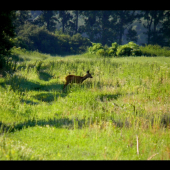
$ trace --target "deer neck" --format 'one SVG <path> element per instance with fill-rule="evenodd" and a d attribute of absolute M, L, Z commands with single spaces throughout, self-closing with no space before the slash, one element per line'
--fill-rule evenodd
<path fill-rule="evenodd" d="M 88 78 L 88 75 L 86 75 L 82 78 L 82 82 Z"/>

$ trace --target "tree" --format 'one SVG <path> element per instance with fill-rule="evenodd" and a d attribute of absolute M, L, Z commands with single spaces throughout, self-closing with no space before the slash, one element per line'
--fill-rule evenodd
<path fill-rule="evenodd" d="M 160 32 L 162 32 L 164 41 L 164 45 L 169 46 L 170 46 L 170 11 L 168 10 L 166 10 L 165 13 L 165 19 L 164 17 L 165 21 L 163 23 L 161 29 L 160 27 Z"/>
<path fill-rule="evenodd" d="M 132 29 L 132 25 L 128 30 L 128 33 L 126 35 L 126 40 L 129 41 L 137 42 L 138 39 L 136 30 Z"/>
<path fill-rule="evenodd" d="M 112 11 L 83 11 L 82 14 L 84 18 L 84 25 L 79 28 L 81 29 L 79 29 L 81 33 L 85 32 L 89 37 L 90 40 L 94 42 L 99 42 L 103 44 L 104 45 L 106 44 L 111 45 L 111 44 L 113 40 L 114 35 L 113 30 L 111 26 L 111 21 L 110 19 Z"/>
<path fill-rule="evenodd" d="M 40 24 L 45 23 L 46 25 L 47 30 L 51 31 L 51 32 L 55 31 L 56 27 L 55 28 L 56 24 L 56 23 L 58 20 L 55 15 L 57 14 L 53 11 L 51 10 L 47 10 L 49 11 L 42 11 L 42 15 L 41 13 L 39 20 Z"/>
<path fill-rule="evenodd" d="M 69 24 L 69 20 L 70 20 L 74 17 L 69 13 L 71 12 L 62 10 L 60 11 L 59 12 L 59 16 L 58 16 L 60 23 L 61 21 L 62 27 L 62 32 L 64 33 L 66 28 L 66 26 L 67 28 Z"/>
<path fill-rule="evenodd" d="M 139 14 L 138 13 L 137 14 L 135 10 L 131 11 L 127 10 L 116 10 L 118 11 L 113 11 L 114 13 L 114 17 L 116 17 L 116 23 L 114 25 L 115 29 L 117 33 L 118 38 L 118 42 L 121 46 L 122 42 L 122 37 L 126 28 L 132 24 L 135 19 L 139 18 Z"/>
<path fill-rule="evenodd" d="M 147 35 L 147 44 L 160 44 L 160 46 L 163 42 L 162 39 L 163 41 L 160 29 L 158 27 L 159 25 L 163 20 L 165 16 L 165 11 L 163 10 L 145 10 L 144 12 L 144 10 L 140 12 L 143 14 L 143 17 L 145 20 L 147 22 L 142 25 L 147 29 L 147 31 L 143 33 Z"/>
<path fill-rule="evenodd" d="M 73 19 L 73 23 L 75 24 L 75 34 L 79 33 L 78 32 L 78 19 L 80 11 L 76 10 L 74 11 L 73 12 L 75 16 Z"/>
<path fill-rule="evenodd" d="M 103 45 L 107 44 L 110 45 L 111 45 L 112 41 L 110 38 L 111 36 L 112 38 L 112 31 L 109 19 L 111 14 L 111 11 L 98 11 L 97 15 L 98 17 L 98 21 L 97 23 L 99 27 L 100 35 L 100 41 L 102 44 Z"/>
<path fill-rule="evenodd" d="M 15 19 L 15 11 L 7 10 L 1 10 L 0 13 L 0 20 L 4 22 L 1 22 L 0 29 L 0 41 L 1 39 L 0 44 L 0 68 L 2 68 L 5 64 L 5 56 L 10 54 L 10 50 L 13 45 L 12 40 L 11 42 L 11 38 L 13 38 L 15 36 L 14 29 L 15 28 L 13 24 L 13 20 Z"/>
<path fill-rule="evenodd" d="M 84 11 L 83 10 L 82 15 L 84 19 L 84 25 L 80 26 L 79 30 L 81 34 L 82 33 L 85 32 L 89 38 L 92 42 L 101 42 L 101 25 L 98 24 L 100 24 L 99 21 L 99 17 L 100 19 L 99 12 L 101 11 Z"/>
<path fill-rule="evenodd" d="M 17 34 L 18 32 L 27 21 L 27 20 L 31 18 L 31 12 L 28 10 L 17 10 L 16 13 L 16 20 L 15 18 L 14 23 L 16 29 L 15 30 Z"/>

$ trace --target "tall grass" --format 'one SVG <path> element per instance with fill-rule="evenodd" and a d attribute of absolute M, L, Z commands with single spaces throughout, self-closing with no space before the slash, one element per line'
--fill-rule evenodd
<path fill-rule="evenodd" d="M 169 102 L 170 86 L 170 59 L 165 57 L 150 58 L 146 57 L 98 58 L 90 58 L 85 55 L 79 55 L 81 56 L 59 57 L 54 58 L 49 56 L 45 59 L 39 61 L 33 56 L 29 56 L 30 61 L 23 61 L 18 63 L 16 74 L 9 75 L 5 78 L 0 78 L 0 112 L 1 134 L 2 140 L 9 140 L 5 144 L 1 146 L 0 157 L 2 159 L 40 159 L 152 159 L 169 159 L 169 152 L 170 148 L 169 141 L 170 106 Z M 65 82 L 65 75 L 72 74 L 83 76 L 88 69 L 94 78 L 85 80 L 81 85 L 78 84 L 68 85 L 67 92 L 63 93 L 62 89 Z M 24 155 L 18 151 L 14 151 L 13 141 L 15 141 L 15 146 L 27 146 L 24 148 L 32 150 L 29 155 Z M 139 142 L 139 154 L 137 154 L 136 145 L 136 135 L 138 136 Z M 10 158 L 8 155 L 14 152 Z M 22 157 L 17 157 L 16 153 Z M 5 138 L 2 134 L 6 134 Z"/>
<path fill-rule="evenodd" d="M 164 56 L 169 57 L 170 55 L 170 48 L 168 47 L 162 47 L 158 45 L 146 45 L 144 46 L 140 46 L 140 50 L 141 50 L 143 55 L 146 56 Z"/>

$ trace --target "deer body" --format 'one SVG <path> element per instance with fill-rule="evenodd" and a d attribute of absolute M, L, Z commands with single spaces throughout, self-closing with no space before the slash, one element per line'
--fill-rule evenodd
<path fill-rule="evenodd" d="M 72 75 L 68 75 L 65 79 L 66 79 L 66 82 L 63 89 L 64 90 L 66 86 L 70 83 L 81 83 L 88 78 L 93 78 L 89 72 L 88 70 L 87 73 L 84 77 Z"/>

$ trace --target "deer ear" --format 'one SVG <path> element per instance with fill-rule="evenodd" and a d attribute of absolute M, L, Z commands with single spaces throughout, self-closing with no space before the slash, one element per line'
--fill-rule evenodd
<path fill-rule="evenodd" d="M 86 72 L 89 73 L 89 70 Z"/>

